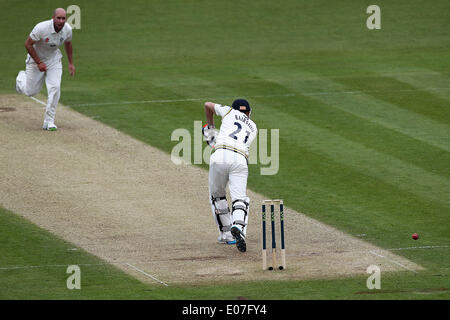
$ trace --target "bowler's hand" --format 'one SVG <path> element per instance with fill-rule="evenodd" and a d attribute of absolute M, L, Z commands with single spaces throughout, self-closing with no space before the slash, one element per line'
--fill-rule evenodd
<path fill-rule="evenodd" d="M 37 66 L 38 66 L 38 69 L 42 72 L 48 71 L 47 70 L 47 68 L 45 63 L 41 61 Z"/>
<path fill-rule="evenodd" d="M 69 72 L 71 76 L 74 76 L 75 72 L 75 67 L 74 65 L 69 63 Z"/>

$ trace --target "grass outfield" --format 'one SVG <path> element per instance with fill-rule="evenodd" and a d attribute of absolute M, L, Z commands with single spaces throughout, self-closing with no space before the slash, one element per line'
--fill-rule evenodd
<path fill-rule="evenodd" d="M 448 298 L 450 285 L 448 274 L 450 269 L 448 223 L 450 179 L 450 29 L 448 1 L 379 1 L 383 29 L 370 31 L 366 27 L 366 8 L 371 2 L 354 0 L 331 5 L 329 1 L 285 1 L 283 7 L 272 1 L 114 1 L 78 1 L 82 16 L 82 29 L 74 31 L 74 57 L 78 75 L 73 79 L 64 73 L 61 102 L 83 113 L 167 152 L 177 143 L 169 140 L 175 128 L 185 128 L 193 132 L 193 120 L 204 120 L 202 105 L 206 99 L 229 104 L 236 97 L 247 97 L 254 108 L 252 116 L 259 128 L 280 128 L 280 169 L 276 176 L 261 176 L 258 165 L 250 165 L 249 188 L 268 196 L 283 198 L 288 206 L 353 235 L 364 235 L 365 240 L 385 248 L 406 248 L 416 246 L 445 246 L 440 248 L 395 251 L 428 269 L 424 272 L 383 275 L 382 292 L 374 294 L 354 294 L 365 290 L 365 277 L 358 278 L 277 283 L 267 291 L 265 283 L 241 284 L 240 295 L 255 299 L 399 299 Z M 149 298 L 153 299 L 218 298 L 236 298 L 232 287 L 189 287 L 162 289 L 141 284 L 111 267 L 89 268 L 101 285 L 75 293 L 59 290 L 32 290 L 25 284 L 20 283 L 24 276 L 23 270 L 8 271 L 8 286 L 16 289 L 0 294 L 0 298 Z M 10 34 L 2 42 L 1 57 L 4 65 L 0 82 L 0 93 L 13 93 L 16 73 L 24 67 L 25 52 L 23 44 L 27 35 L 36 23 L 48 18 L 54 6 L 50 0 L 37 3 L 1 1 L 3 10 L 0 26 Z M 26 236 L 21 230 L 23 223 L 2 211 L 2 219 L 19 229 L 7 239 L 1 232 L 0 241 L 7 241 L 8 246 L 0 246 L 1 266 L 71 263 L 74 254 L 82 262 L 96 260 L 80 253 L 66 252 L 47 259 L 39 248 L 21 247 L 19 241 L 11 251 L 9 245 L 17 235 Z M 49 289 L 65 279 L 65 269 L 58 276 L 37 268 L 27 273 L 30 280 L 49 277 Z M 156 100 L 187 100 L 169 103 L 120 103 L 124 101 L 152 101 Z M 13 23 L 18 15 L 25 18 L 21 24 Z M 413 232 L 419 232 L 419 241 L 410 239 Z M 55 248 L 66 248 L 71 245 L 58 243 Z M 107 293 L 103 291 L 103 286 L 111 286 Z M 66 8 L 71 2 L 61 1 Z M 122 279 L 110 284 L 112 278 Z"/>
<path fill-rule="evenodd" d="M 450 293 L 442 281 L 447 275 L 439 272 L 448 272 L 450 264 L 418 274 L 406 273 L 385 274 L 382 278 L 382 291 L 370 291 L 365 287 L 366 277 L 321 280 L 281 282 L 277 281 L 265 282 L 254 282 L 225 285 L 175 286 L 149 285 L 142 283 L 113 266 L 58 238 L 46 231 L 0 207 L 0 243 L 1 249 L 0 284 L 0 300 L 9 299 L 24 299 L 28 300 L 43 299 L 57 300 L 62 299 L 106 299 L 197 300 L 234 300 L 243 298 L 253 300 L 343 299 L 447 299 Z M 67 289 L 67 280 L 71 274 L 66 273 L 69 265 L 79 265 L 81 272 L 81 290 L 71 290 Z M 434 254 L 446 253 L 446 251 L 435 249 Z"/>

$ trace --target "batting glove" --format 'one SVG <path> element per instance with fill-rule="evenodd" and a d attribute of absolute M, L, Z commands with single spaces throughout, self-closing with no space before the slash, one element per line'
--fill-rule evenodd
<path fill-rule="evenodd" d="M 218 133 L 218 129 L 217 131 L 214 126 L 210 126 L 207 124 L 205 124 L 202 129 L 202 133 L 204 137 L 204 139 L 211 148 L 214 148 L 216 141 L 216 137 Z"/>

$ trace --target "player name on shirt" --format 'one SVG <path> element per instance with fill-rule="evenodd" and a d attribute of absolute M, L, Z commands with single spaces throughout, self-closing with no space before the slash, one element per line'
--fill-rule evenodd
<path fill-rule="evenodd" d="M 255 130 L 254 128 L 249 120 L 249 119 L 246 115 L 242 114 L 243 115 L 235 115 L 235 119 L 238 121 L 244 122 L 249 128 L 252 132 Z"/>

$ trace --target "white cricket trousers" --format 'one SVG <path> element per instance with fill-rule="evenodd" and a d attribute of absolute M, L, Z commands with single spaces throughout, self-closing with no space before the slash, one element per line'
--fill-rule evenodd
<path fill-rule="evenodd" d="M 210 200 L 212 195 L 213 198 L 226 197 L 226 191 L 227 183 L 229 186 L 229 190 L 232 202 L 238 200 L 242 200 L 250 204 L 250 201 L 246 194 L 248 173 L 248 167 L 246 158 L 239 154 L 229 150 L 222 149 L 218 149 L 210 156 L 209 184 Z M 248 214 L 244 215 L 243 210 L 238 210 L 232 214 L 232 224 L 235 221 L 245 221 L 246 225 L 248 222 Z M 214 207 L 211 201 L 213 215 L 217 223 Z M 242 230 L 245 236 L 247 228 L 246 227 Z"/>
<path fill-rule="evenodd" d="M 47 71 L 42 73 L 34 62 L 26 62 L 26 71 L 20 71 L 16 79 L 16 88 L 18 92 L 31 97 L 41 91 L 45 77 L 46 88 L 47 87 L 48 96 L 44 118 L 44 124 L 49 123 L 53 124 L 55 120 L 56 108 L 59 101 L 62 71 L 62 66 L 61 59 L 60 58 L 50 61 L 44 61 L 47 67 Z"/>

